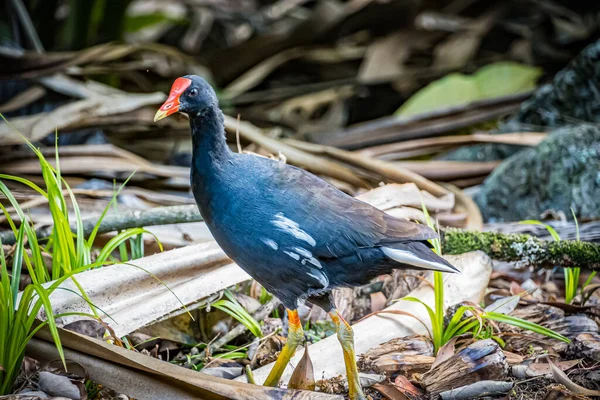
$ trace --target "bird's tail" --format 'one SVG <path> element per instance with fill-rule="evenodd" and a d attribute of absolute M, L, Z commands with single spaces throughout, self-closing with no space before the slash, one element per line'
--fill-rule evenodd
<path fill-rule="evenodd" d="M 460 272 L 460 271 L 443 258 L 432 251 L 430 247 L 424 242 L 415 241 L 413 242 L 406 242 L 394 244 L 386 247 L 381 247 L 381 249 L 387 257 L 402 264 L 406 264 L 418 269 L 422 269 L 453 273 Z"/>

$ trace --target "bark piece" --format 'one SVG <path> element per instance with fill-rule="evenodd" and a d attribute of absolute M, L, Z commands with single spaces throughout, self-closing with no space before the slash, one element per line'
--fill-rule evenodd
<path fill-rule="evenodd" d="M 421 355 L 414 355 L 399 353 L 389 353 L 377 359 L 377 360 L 373 365 L 373 369 L 378 372 L 390 375 L 396 373 L 400 373 L 410 378 L 416 374 L 427 372 L 431 367 L 435 359 L 435 357 Z"/>
<path fill-rule="evenodd" d="M 368 350 L 365 354 L 361 356 L 358 364 L 361 370 L 372 370 L 381 358 L 391 354 L 424 356 L 433 357 L 433 346 L 430 340 L 424 336 L 416 335 L 411 335 L 411 336 L 395 338 Z"/>
<path fill-rule="evenodd" d="M 481 380 L 501 380 L 507 377 L 509 369 L 505 356 L 496 342 L 491 339 L 485 339 L 474 343 L 460 351 L 452 357 L 423 375 L 420 384 L 430 393 L 437 393 L 454 388 L 468 385 Z"/>

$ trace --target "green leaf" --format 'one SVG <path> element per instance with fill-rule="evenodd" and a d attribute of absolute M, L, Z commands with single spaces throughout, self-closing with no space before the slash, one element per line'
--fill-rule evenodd
<path fill-rule="evenodd" d="M 484 314 L 484 318 L 498 322 L 509 324 L 515 326 L 552 338 L 568 343 L 570 343 L 569 339 L 557 333 L 552 330 L 531 322 L 512 316 L 491 312 L 487 312 Z"/>
<path fill-rule="evenodd" d="M 227 289 L 225 293 L 226 299 L 221 299 L 209 305 L 225 312 L 247 327 L 254 336 L 259 337 L 263 336 L 259 323 L 248 313 L 246 309 L 242 307 L 232 294 Z"/>
<path fill-rule="evenodd" d="M 511 62 L 498 62 L 485 66 L 472 75 L 467 75 L 456 73 L 450 74 L 428 85 L 416 93 L 410 98 L 396 111 L 395 116 L 410 116 L 434 111 L 439 109 L 468 104 L 477 101 L 519 93 L 534 89 L 536 83 L 543 71 L 539 68 Z"/>
<path fill-rule="evenodd" d="M 428 305 L 421 300 L 417 298 L 408 296 L 401 299 L 404 300 L 418 303 L 424 306 L 428 313 L 432 327 L 433 340 L 435 352 L 440 348 L 442 344 L 443 335 L 443 314 L 442 318 L 438 318 L 435 311 Z M 440 325 L 440 321 L 442 322 Z"/>

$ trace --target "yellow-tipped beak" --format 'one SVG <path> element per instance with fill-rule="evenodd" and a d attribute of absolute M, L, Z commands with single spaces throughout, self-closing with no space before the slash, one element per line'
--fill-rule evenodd
<path fill-rule="evenodd" d="M 167 117 L 169 115 L 168 111 L 164 111 L 159 109 L 156 113 L 154 117 L 154 122 L 156 122 L 162 119 Z"/>
<path fill-rule="evenodd" d="M 180 97 L 191 84 L 193 82 L 187 78 L 182 77 L 175 80 L 173 84 L 169 95 L 167 99 L 164 103 L 159 109 L 156 113 L 154 119 L 154 123 L 169 116 L 179 111 L 180 104 L 179 99 Z"/>

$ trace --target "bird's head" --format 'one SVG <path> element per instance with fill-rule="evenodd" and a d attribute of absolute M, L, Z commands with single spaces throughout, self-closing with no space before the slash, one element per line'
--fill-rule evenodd
<path fill-rule="evenodd" d="M 191 116 L 201 115 L 207 110 L 218 105 L 217 97 L 212 87 L 201 77 L 194 75 L 186 75 L 175 80 L 171 88 L 170 93 L 167 99 L 157 112 L 154 118 L 155 122 L 164 118 L 177 112 L 185 113 Z"/>

